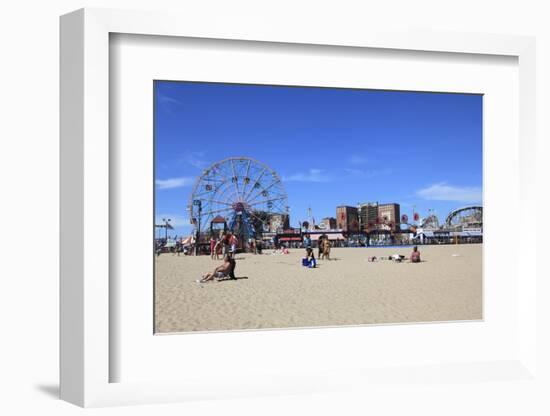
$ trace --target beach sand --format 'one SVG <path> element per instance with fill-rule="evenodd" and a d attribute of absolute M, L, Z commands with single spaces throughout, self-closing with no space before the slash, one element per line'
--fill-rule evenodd
<path fill-rule="evenodd" d="M 209 256 L 176 256 L 172 254 L 163 254 L 156 258 L 155 298 L 155 321 L 157 333 L 197 331 L 302 327 L 482 319 L 482 244 L 460 245 L 420 246 L 423 263 L 396 263 L 386 260 L 371 263 L 366 260 L 371 256 L 388 256 L 395 253 L 409 255 L 412 248 L 332 248 L 332 261 L 318 260 L 318 269 L 309 269 L 301 266 L 301 259 L 304 255 L 304 249 L 291 249 L 288 255 L 274 255 L 268 250 L 262 255 L 238 254 L 235 274 L 240 279 L 218 282 L 196 283 L 203 273 L 213 269 L 222 262 L 211 260 Z"/>

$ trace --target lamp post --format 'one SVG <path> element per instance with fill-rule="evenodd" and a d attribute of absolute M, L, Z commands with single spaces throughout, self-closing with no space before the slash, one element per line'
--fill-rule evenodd
<path fill-rule="evenodd" d="M 199 255 L 199 244 L 200 236 L 201 222 L 202 204 L 201 200 L 194 200 L 192 204 L 198 207 L 198 209 L 197 232 L 195 246 L 195 255 Z"/>
<path fill-rule="evenodd" d="M 163 218 L 162 220 L 165 224 L 164 223 L 165 233 L 165 239 L 167 243 L 167 234 L 169 226 L 169 222 L 172 220 L 168 218 L 168 219 Z"/>

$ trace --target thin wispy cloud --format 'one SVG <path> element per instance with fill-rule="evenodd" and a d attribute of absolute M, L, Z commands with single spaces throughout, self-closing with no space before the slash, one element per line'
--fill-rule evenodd
<path fill-rule="evenodd" d="M 208 166 L 208 162 L 204 159 L 205 153 L 203 152 L 192 152 L 185 154 L 183 158 L 183 162 L 192 166 L 198 169 L 204 169 Z"/>
<path fill-rule="evenodd" d="M 392 170 L 388 168 L 384 169 L 372 169 L 368 170 L 353 168 L 345 168 L 344 170 L 347 175 L 355 177 L 367 178 L 371 178 L 384 175 L 388 175 L 392 173 Z"/>
<path fill-rule="evenodd" d="M 451 201 L 460 202 L 481 202 L 482 198 L 482 191 L 481 187 L 464 187 L 448 185 L 446 182 L 440 182 L 419 190 L 416 193 L 416 195 L 427 200 Z"/>
<path fill-rule="evenodd" d="M 348 158 L 347 162 L 350 164 L 355 165 L 362 165 L 367 163 L 368 161 L 368 159 L 364 157 L 357 155 L 352 155 L 352 156 Z"/>
<path fill-rule="evenodd" d="M 330 182 L 333 180 L 332 176 L 328 174 L 325 170 L 321 169 L 313 168 L 304 172 L 300 172 L 287 176 L 283 176 L 283 181 L 290 182 L 294 181 L 299 182 L 312 182 L 321 183 Z"/>
<path fill-rule="evenodd" d="M 177 99 L 165 94 L 158 92 L 157 95 L 158 102 L 162 104 L 181 104 L 180 100 Z"/>
<path fill-rule="evenodd" d="M 162 179 L 158 179 L 154 182 L 159 190 L 166 189 L 170 189 L 184 187 L 192 185 L 194 182 L 194 178 L 190 177 L 178 177 L 174 178 Z"/>

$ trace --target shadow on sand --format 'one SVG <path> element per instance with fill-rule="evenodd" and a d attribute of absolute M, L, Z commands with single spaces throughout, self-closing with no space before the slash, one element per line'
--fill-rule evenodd
<path fill-rule="evenodd" d="M 240 276 L 242 277 L 228 278 L 216 280 L 219 282 L 227 282 L 244 279 L 248 279 L 248 277 L 246 276 Z"/>

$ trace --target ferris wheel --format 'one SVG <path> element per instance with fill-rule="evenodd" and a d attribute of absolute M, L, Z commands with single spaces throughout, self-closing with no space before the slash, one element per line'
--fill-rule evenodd
<path fill-rule="evenodd" d="M 191 222 L 199 233 L 207 231 L 213 222 L 224 222 L 229 230 L 245 238 L 249 238 L 269 229 L 270 222 L 275 218 L 279 218 L 284 222 L 284 216 L 288 216 L 288 199 L 282 182 L 277 173 L 268 166 L 256 160 L 246 157 L 230 157 L 215 163 L 203 171 L 202 175 L 197 178 L 190 199 L 188 207 Z"/>

